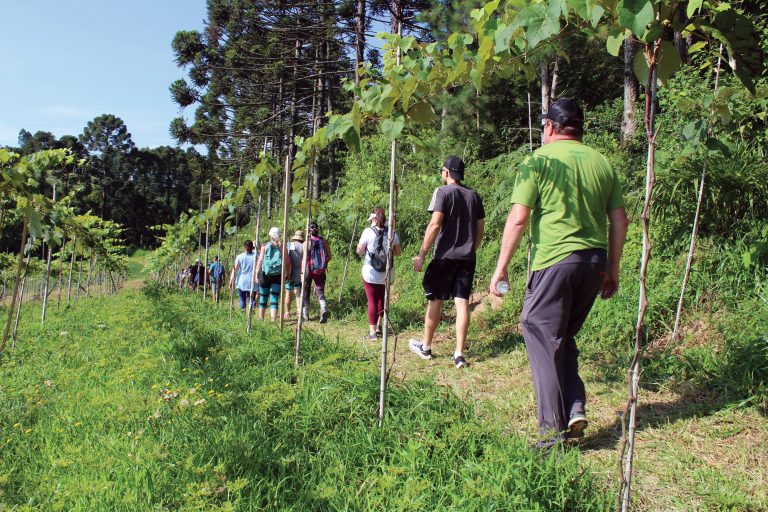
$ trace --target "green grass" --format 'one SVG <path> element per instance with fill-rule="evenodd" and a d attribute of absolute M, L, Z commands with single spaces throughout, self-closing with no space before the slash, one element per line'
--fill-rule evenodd
<path fill-rule="evenodd" d="M 5 354 L 0 381 L 0 509 L 25 510 L 610 510 L 615 498 L 591 472 L 576 450 L 543 456 L 530 450 L 528 440 L 507 433 L 504 426 L 480 420 L 474 408 L 428 380 L 390 387 L 385 425 L 379 429 L 374 418 L 379 385 L 375 367 L 344 345 L 310 334 L 305 337 L 302 367 L 294 369 L 291 333 L 282 334 L 270 325 L 257 325 L 251 336 L 244 335 L 242 321 L 228 321 L 226 308 L 215 310 L 195 302 L 194 297 L 149 290 L 84 301 L 67 311 L 53 313 L 43 327 L 28 313 L 16 351 Z"/>

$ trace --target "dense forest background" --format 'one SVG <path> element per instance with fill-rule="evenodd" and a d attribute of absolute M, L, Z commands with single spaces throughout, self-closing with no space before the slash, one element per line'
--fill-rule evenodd
<path fill-rule="evenodd" d="M 17 151 L 25 155 L 42 149 L 68 148 L 86 163 L 38 177 L 40 192 L 50 196 L 55 182 L 60 196 L 71 193 L 74 207 L 123 224 L 128 244 L 149 247 L 157 245 L 150 226 L 176 222 L 182 212 L 198 209 L 212 188 L 215 201 L 223 183 L 235 184 L 264 149 L 278 161 L 296 153 L 295 137 L 310 136 L 315 118 L 323 126 L 330 113 L 347 112 L 352 98 L 347 86 L 357 81 L 358 64 L 374 74 L 381 64 L 379 32 L 390 30 L 401 19 L 403 32 L 427 43 L 468 27 L 470 10 L 483 2 L 462 0 L 453 1 L 359 0 L 272 3 L 256 1 L 210 0 L 203 32 L 180 30 L 171 42 L 182 78 L 169 85 L 169 92 L 180 109 L 180 116 L 170 121 L 169 131 L 178 142 L 178 147 L 136 148 L 123 120 L 107 113 L 90 121 L 80 134 L 55 137 L 49 132 L 20 129 Z M 588 34 L 566 25 L 558 38 L 536 53 L 538 74 L 495 78 L 480 93 L 472 86 L 455 87 L 431 99 L 435 114 L 431 132 L 470 160 L 485 161 L 539 141 L 537 116 L 555 98 L 569 96 L 581 100 L 587 113 L 588 132 L 602 136 L 599 145 L 619 155 L 616 162 L 639 162 L 643 154 L 639 100 L 643 94 L 632 69 L 633 58 L 640 45 L 634 38 L 625 39 L 616 58 L 605 53 L 611 34 Z M 660 118 L 683 95 L 694 101 L 711 86 L 718 57 L 715 51 L 690 53 L 698 41 L 675 34 L 674 42 L 684 66 L 660 99 Z M 716 136 L 742 145 L 739 154 L 750 160 L 766 139 L 765 98 L 758 93 L 735 106 L 731 122 Z M 345 143 L 335 142 L 320 157 L 313 190 L 316 198 L 333 193 L 350 178 L 350 169 L 342 164 L 350 155 Z M 743 1 L 734 4 L 753 21 L 766 48 L 766 1 Z M 677 117 L 661 123 L 671 147 L 659 149 L 672 151 L 686 119 Z M 0 238 L 0 251 L 17 246 L 18 227 L 6 226 Z M 689 159 L 674 170 L 674 180 L 685 180 L 697 163 Z M 270 217 L 283 177 L 276 177 L 266 207 Z M 753 197 L 749 207 L 721 198 L 722 203 L 741 211 L 760 207 Z M 728 62 L 722 59 L 723 81 L 728 85 Z M 686 118 L 694 119 L 700 112 L 688 112 Z M 722 183 L 725 188 L 735 188 L 738 183 Z M 675 194 L 694 182 L 677 186 Z M 433 154 L 436 166 L 443 154 Z"/>

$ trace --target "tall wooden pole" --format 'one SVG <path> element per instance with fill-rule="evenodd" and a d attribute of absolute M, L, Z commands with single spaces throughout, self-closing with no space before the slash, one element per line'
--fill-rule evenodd
<path fill-rule="evenodd" d="M 13 313 L 18 299 L 21 277 L 24 260 L 24 249 L 26 245 L 28 221 L 24 217 L 22 232 L 21 242 L 18 256 L 16 274 L 14 284 L 14 290 L 8 310 L 7 318 L 3 333 L 2 341 L 0 344 L 0 357 L 2 357 L 8 338 L 13 317 Z"/>
<path fill-rule="evenodd" d="M 629 395 L 622 422 L 624 433 L 620 447 L 620 462 L 624 465 L 620 480 L 619 504 L 621 512 L 627 512 L 630 506 L 631 488 L 637 408 L 641 362 L 641 355 L 644 338 L 644 318 L 648 306 L 646 276 L 651 251 L 650 240 L 650 213 L 653 191 L 655 184 L 655 148 L 657 132 L 655 126 L 657 80 L 657 66 L 660 44 L 658 40 L 654 45 L 646 45 L 650 66 L 649 79 L 646 88 L 646 109 L 645 124 L 648 143 L 647 154 L 645 201 L 641 216 L 643 227 L 643 233 L 640 272 L 640 282 L 638 314 L 635 330 L 635 352 L 628 371 L 629 377 Z"/>
<path fill-rule="evenodd" d="M 390 184 L 388 211 L 388 247 L 385 277 L 385 290 L 383 324 L 383 332 L 381 350 L 380 375 L 380 386 L 378 419 L 379 427 L 383 424 L 385 409 L 387 381 L 387 362 L 389 327 L 390 279 L 393 262 L 393 248 L 395 223 L 396 165 L 397 141 L 393 140 L 391 144 L 390 173 L 389 186 Z M 401 50 L 398 44 L 396 63 L 399 67 L 401 58 Z M 397 33 L 401 35 L 402 24 L 398 18 Z"/>
<path fill-rule="evenodd" d="M 285 163 L 284 192 L 283 228 L 283 238 L 285 238 L 288 227 L 288 220 L 290 196 L 290 191 L 292 156 L 290 153 L 286 155 Z M 283 316 L 284 312 L 284 297 L 286 258 L 281 256 L 281 285 L 279 297 L 279 323 L 281 332 L 285 324 Z"/>
<path fill-rule="evenodd" d="M 89 266 L 86 281 L 86 298 L 89 298 L 90 294 L 90 290 L 92 278 L 92 273 L 94 265 L 94 261 L 97 257 L 94 254 L 92 249 L 92 254 L 89 262 Z"/>
<path fill-rule="evenodd" d="M 81 256 L 78 260 L 78 269 L 77 284 L 75 298 L 76 303 L 79 299 L 82 286 L 81 287 L 81 282 L 83 262 L 83 257 Z"/>
<path fill-rule="evenodd" d="M 237 284 L 237 275 L 234 274 L 234 260 L 236 259 L 239 242 L 238 215 L 239 217 L 240 206 L 237 204 L 235 211 L 235 225 L 234 242 L 232 246 L 232 260 L 233 264 L 232 271 L 232 277 L 233 285 L 230 290 L 229 319 L 232 319 L 234 308 L 234 295 Z M 242 163 L 240 163 L 239 167 L 237 187 L 240 188 L 242 177 Z"/>
<path fill-rule="evenodd" d="M 64 263 L 65 251 L 67 244 L 67 239 L 65 234 L 61 247 L 58 267 L 57 288 L 57 311 L 60 307 L 62 294 L 63 274 Z"/>
<path fill-rule="evenodd" d="M 50 278 L 50 274 L 52 254 L 52 248 L 50 243 L 46 245 L 48 249 L 46 261 L 46 266 L 44 278 L 44 285 L 42 301 L 41 323 L 45 322 L 48 300 L 48 293 Z M 54 183 L 53 187 L 52 198 L 54 204 L 56 201 L 56 186 Z"/>
<path fill-rule="evenodd" d="M 297 322 L 297 327 L 295 343 L 295 351 L 294 364 L 298 368 L 300 360 L 301 343 L 303 328 L 303 313 L 298 315 Z M 305 232 L 309 237 L 309 231 L 312 215 L 312 206 L 314 181 L 313 176 L 310 175 L 308 195 L 308 206 L 305 227 Z M 310 283 L 308 279 L 302 279 L 302 284 L 301 288 L 299 309 L 303 312 L 304 302 L 307 296 Z M 302 271 L 307 271 L 307 264 L 309 253 L 309 248 L 305 242 L 302 254 Z M 316 154 L 313 148 L 310 166 L 310 174 L 312 174 L 316 172 L 315 165 L 315 160 Z M 315 123 L 315 133 L 317 128 L 317 123 Z"/>
<path fill-rule="evenodd" d="M 200 268 L 200 263 L 202 256 L 202 245 L 201 240 L 202 230 L 198 227 L 197 236 L 197 246 L 198 253 L 197 260 L 195 264 L 197 272 L 195 278 L 196 281 L 194 287 L 196 297 L 200 296 L 201 288 L 199 285 L 200 277 L 199 273 L 201 269 Z M 199 209 L 199 213 L 202 214 L 203 208 L 204 186 L 205 185 L 201 185 L 200 204 Z M 205 296 L 203 296 L 203 300 L 205 300 Z"/>
<path fill-rule="evenodd" d="M 247 308 L 247 325 L 246 332 L 250 334 L 252 326 L 253 306 L 254 303 L 253 294 L 257 279 L 256 266 L 260 252 L 260 244 L 259 235 L 261 227 L 262 194 L 259 194 L 257 203 L 257 216 L 256 225 L 254 231 L 254 243 L 255 247 L 253 268 L 250 285 L 249 301 Z"/>
<path fill-rule="evenodd" d="M 210 219 L 206 218 L 205 245 L 205 261 L 203 269 L 203 301 L 207 300 L 206 299 L 207 289 L 207 285 L 208 281 L 207 277 L 209 258 L 209 239 Z M 209 184 L 208 203 L 207 208 L 209 211 L 211 206 L 212 192 L 212 184 Z"/>
<path fill-rule="evenodd" d="M 220 217 L 218 228 L 218 242 L 217 255 L 219 259 L 219 263 L 223 269 L 222 245 L 223 225 L 223 221 Z M 221 278 L 221 282 L 217 290 L 215 302 L 218 306 L 221 292 L 221 283 L 223 283 L 224 276 L 222 272 Z M 220 205 L 223 200 L 224 193 L 223 182 L 220 182 Z"/>
<path fill-rule="evenodd" d="M 19 300 L 17 306 L 14 324 L 11 336 L 12 340 L 12 348 L 15 348 L 15 344 L 17 332 L 20 321 L 21 311 L 23 302 L 25 286 L 26 285 L 31 257 L 31 249 L 27 254 L 26 261 L 24 268 L 24 273 L 21 280 L 21 287 L 19 293 Z M 28 290 L 32 288 L 31 284 L 27 288 Z M 28 301 L 29 303 L 29 296 Z"/>

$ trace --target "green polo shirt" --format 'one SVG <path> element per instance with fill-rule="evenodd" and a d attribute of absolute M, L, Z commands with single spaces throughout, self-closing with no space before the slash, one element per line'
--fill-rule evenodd
<path fill-rule="evenodd" d="M 532 271 L 544 269 L 562 260 L 575 251 L 579 250 L 599 248 L 607 249 L 607 213 L 624 205 L 620 182 L 617 175 L 603 155 L 578 141 L 562 140 L 547 144 L 525 159 L 520 166 L 512 196 L 512 203 L 525 205 L 532 209 Z"/>

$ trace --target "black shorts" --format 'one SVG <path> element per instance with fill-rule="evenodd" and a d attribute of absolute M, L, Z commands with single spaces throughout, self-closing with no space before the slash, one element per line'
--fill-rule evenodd
<path fill-rule="evenodd" d="M 426 269 L 422 284 L 428 300 L 446 300 L 453 298 L 470 299 L 476 266 L 476 260 L 460 260 L 438 259 L 431 261 Z"/>

